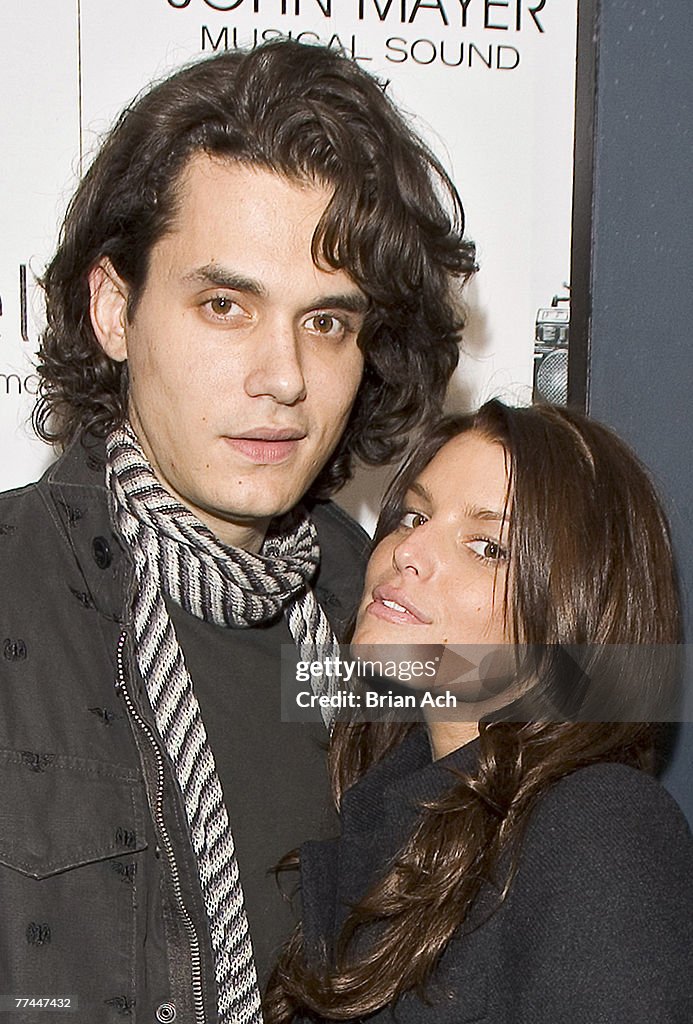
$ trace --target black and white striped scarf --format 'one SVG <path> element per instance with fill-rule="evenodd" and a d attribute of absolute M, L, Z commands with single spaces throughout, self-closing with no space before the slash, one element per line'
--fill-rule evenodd
<path fill-rule="evenodd" d="M 165 593 L 190 614 L 221 626 L 249 627 L 271 619 L 283 609 L 302 660 L 319 660 L 340 653 L 335 636 L 309 585 L 318 563 L 319 550 L 315 528 L 307 514 L 294 513 L 282 518 L 266 537 L 260 556 L 226 546 L 160 484 L 128 424 L 108 436 L 106 480 L 111 496 L 113 522 L 133 555 L 137 585 L 133 611 L 137 661 L 163 742 L 174 767 L 183 798 L 211 933 L 218 993 L 219 1022 L 261 1024 L 260 997 L 233 838 L 217 772 L 192 684 L 164 599 Z"/>

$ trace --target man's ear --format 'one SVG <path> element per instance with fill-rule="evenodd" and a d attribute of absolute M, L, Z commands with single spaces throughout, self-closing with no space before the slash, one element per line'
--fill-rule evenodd
<path fill-rule="evenodd" d="M 126 334 L 128 287 L 115 270 L 109 258 L 103 258 L 89 273 L 91 323 L 97 339 L 106 354 L 113 360 L 121 362 L 127 359 L 127 338 Z"/>

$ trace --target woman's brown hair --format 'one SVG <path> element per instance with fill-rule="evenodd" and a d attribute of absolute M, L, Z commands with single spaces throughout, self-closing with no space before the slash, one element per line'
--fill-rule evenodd
<path fill-rule="evenodd" d="M 532 663 L 539 678 L 565 675 L 565 646 L 590 645 L 590 677 L 601 681 L 602 692 L 586 697 L 587 713 L 557 721 L 556 715 L 520 722 L 503 720 L 480 722 L 478 766 L 472 776 L 451 775 L 451 789 L 423 808 L 418 827 L 382 878 L 350 913 L 331 962 L 309 963 L 304 956 L 300 928 L 285 948 L 267 992 L 267 1024 L 281 1024 L 300 1012 L 343 1020 L 370 1014 L 412 989 L 420 993 L 452 935 L 464 922 L 483 884 L 492 884 L 501 903 L 512 883 L 520 841 L 531 811 L 550 786 L 578 768 L 609 760 L 648 770 L 653 767 L 657 729 L 642 711 L 661 707 L 676 685 L 676 660 L 668 655 L 681 640 L 680 608 L 667 520 L 648 474 L 628 447 L 606 428 L 576 412 L 546 405 L 513 409 L 493 400 L 473 415 L 445 419 L 401 468 L 387 495 L 376 535 L 376 542 L 397 527 L 408 487 L 449 439 L 471 430 L 503 446 L 508 457 L 512 505 L 506 614 L 511 639 L 542 653 Z M 352 722 L 336 726 L 329 749 L 335 800 L 402 739 L 413 725 Z M 352 940 L 377 921 L 376 928 L 356 955 Z M 617 672 L 612 666 L 612 651 L 619 650 Z"/>

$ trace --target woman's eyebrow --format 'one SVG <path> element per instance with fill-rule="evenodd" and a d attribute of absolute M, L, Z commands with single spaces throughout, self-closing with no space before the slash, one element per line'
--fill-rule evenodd
<path fill-rule="evenodd" d="M 509 525 L 510 519 L 509 512 L 474 504 L 464 504 L 460 510 L 465 519 L 480 521 L 498 522 Z M 433 499 L 429 490 L 418 481 L 414 481 L 408 486 L 406 494 L 414 494 L 429 505 L 433 506 Z"/>
<path fill-rule="evenodd" d="M 416 495 L 421 499 L 431 505 L 433 504 L 432 496 L 426 487 L 418 481 L 415 481 L 407 486 L 407 494 L 412 493 Z"/>
<path fill-rule="evenodd" d="M 509 515 L 500 510 L 492 509 L 474 505 L 465 505 L 462 510 L 464 518 L 481 521 L 509 522 Z"/>

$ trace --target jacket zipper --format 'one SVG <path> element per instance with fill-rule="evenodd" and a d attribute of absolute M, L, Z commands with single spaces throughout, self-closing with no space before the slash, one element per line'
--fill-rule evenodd
<path fill-rule="evenodd" d="M 124 650 L 127 639 L 127 631 L 122 631 L 118 640 L 117 655 L 117 686 L 121 691 L 131 716 L 147 737 L 155 753 L 157 768 L 157 787 L 154 817 L 159 837 L 167 855 L 173 887 L 178 907 L 189 937 L 192 973 L 192 983 L 195 1019 L 196 1024 L 205 1024 L 200 946 L 195 926 L 183 900 L 179 874 L 171 841 L 163 814 L 164 765 L 159 745 L 150 727 L 137 710 L 127 689 L 124 664 Z"/>

